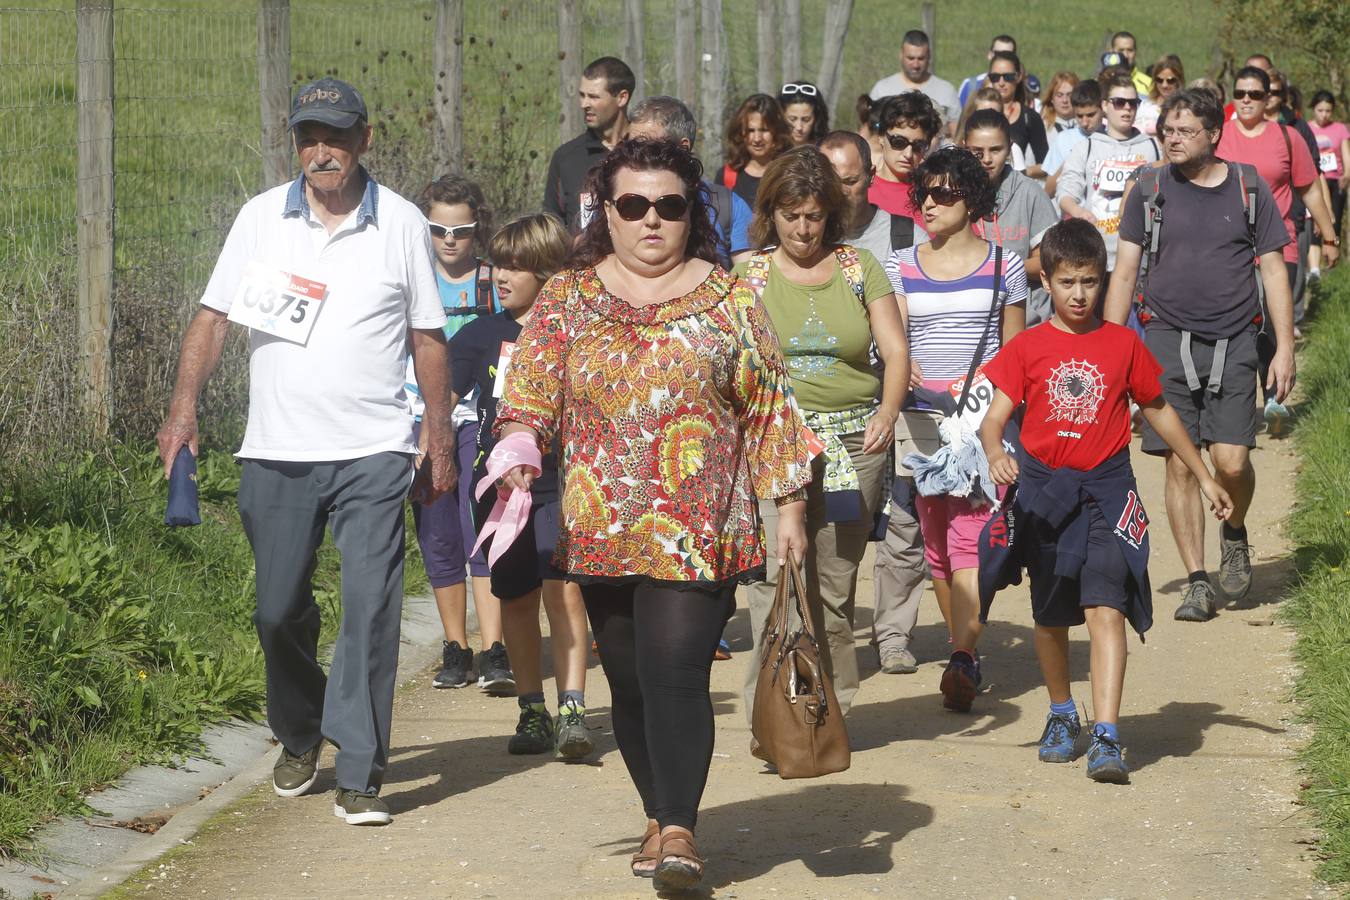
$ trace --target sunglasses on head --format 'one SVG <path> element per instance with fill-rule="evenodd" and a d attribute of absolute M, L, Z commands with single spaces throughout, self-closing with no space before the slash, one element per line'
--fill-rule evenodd
<path fill-rule="evenodd" d="M 682 195 L 676 194 L 664 195 L 654 200 L 638 194 L 629 193 L 621 196 L 612 201 L 612 205 L 624 221 L 639 221 L 645 218 L 649 210 L 654 207 L 660 219 L 667 221 L 680 221 L 689 209 L 689 200 Z"/>
<path fill-rule="evenodd" d="M 1241 100 L 1249 99 L 1257 101 L 1262 101 L 1268 96 L 1268 91 L 1261 89 L 1246 90 L 1242 89 L 1235 89 L 1233 92 L 1234 99 Z"/>
<path fill-rule="evenodd" d="M 991 83 L 1005 82 L 1010 84 L 1015 83 L 1019 80 L 1019 74 L 1015 72 L 997 73 L 991 72 L 987 74 L 987 80 Z"/>
<path fill-rule="evenodd" d="M 951 206 L 965 197 L 964 192 L 958 188 L 945 184 L 939 184 L 928 187 L 926 192 L 928 197 L 932 199 L 936 204 L 944 206 Z"/>
<path fill-rule="evenodd" d="M 1110 97 L 1106 100 L 1114 109 L 1119 110 L 1129 108 L 1133 109 L 1139 107 L 1141 102 L 1139 98 Z"/>
<path fill-rule="evenodd" d="M 917 155 L 922 156 L 926 154 L 930 145 L 929 140 L 912 140 L 898 134 L 894 134 L 887 132 L 885 137 L 891 149 L 900 152 L 912 148 Z"/>
<path fill-rule="evenodd" d="M 796 94 L 800 94 L 804 96 L 813 97 L 818 96 L 819 92 L 817 87 L 808 83 L 785 83 L 780 90 L 780 95 L 785 96 Z"/>
<path fill-rule="evenodd" d="M 473 233 L 477 223 L 472 222 L 466 224 L 449 227 L 434 223 L 428 223 L 429 231 L 434 238 L 443 240 L 448 236 L 452 239 L 457 240 L 470 237 Z"/>

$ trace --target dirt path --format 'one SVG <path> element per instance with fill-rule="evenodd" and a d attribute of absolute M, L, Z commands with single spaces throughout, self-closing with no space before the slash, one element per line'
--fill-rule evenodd
<path fill-rule="evenodd" d="M 1084 777 L 1084 760 L 1060 767 L 1037 763 L 1034 748 L 1047 706 L 1031 648 L 1029 609 L 1024 590 L 1001 595 L 982 649 L 990 685 L 969 717 L 943 712 L 936 690 L 946 638 L 932 598 L 926 599 L 915 648 L 924 663 L 916 676 L 879 675 L 871 649 L 861 648 L 866 678 L 848 722 L 855 752 L 849 772 L 816 781 L 781 782 L 746 753 L 749 737 L 737 694 L 745 653 L 713 670 L 719 741 L 698 829 L 714 896 L 1183 897 L 1329 897 L 1310 874 L 1311 815 L 1293 802 L 1298 782 L 1293 754 L 1302 737 L 1292 722 L 1290 638 L 1269 604 L 1289 570 L 1278 522 L 1290 507 L 1295 463 L 1290 445 L 1263 440 L 1256 456 L 1260 489 L 1248 527 L 1256 552 L 1254 601 L 1199 627 L 1172 621 L 1182 575 L 1163 513 L 1161 464 L 1135 454 L 1142 493 L 1153 515 L 1153 576 L 1159 621 L 1142 647 L 1133 638 L 1121 732 L 1134 773 L 1131 787 L 1098 786 Z M 399 695 L 388 798 L 397 818 L 388 829 L 350 828 L 332 815 L 332 793 L 280 801 L 265 784 L 211 822 L 196 840 L 125 889 L 135 897 L 533 897 L 650 895 L 650 884 L 631 877 L 626 865 L 643 820 L 609 729 L 607 685 L 594 668 L 587 694 L 601 754 L 592 766 L 505 754 L 516 705 L 471 691 L 436 692 L 425 678 Z M 1088 702 L 1086 632 L 1074 632 L 1075 699 Z M 736 650 L 749 647 L 743 610 L 732 625 Z M 318 787 L 331 793 L 331 757 L 326 756 Z M 871 610 L 861 611 L 858 634 L 867 634 Z M 859 597 L 871 598 L 870 578 Z"/>

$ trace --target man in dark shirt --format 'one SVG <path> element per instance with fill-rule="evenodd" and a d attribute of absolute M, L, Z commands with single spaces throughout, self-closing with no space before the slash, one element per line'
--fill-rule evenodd
<path fill-rule="evenodd" d="M 1146 245 L 1156 240 L 1142 287 L 1147 346 L 1162 365 L 1164 397 L 1177 410 L 1197 447 L 1208 448 L 1215 477 L 1234 500 L 1233 513 L 1221 526 L 1219 586 L 1230 599 L 1242 599 L 1251 588 L 1251 566 L 1244 520 L 1256 486 L 1248 451 L 1256 444 L 1258 362 L 1256 317 L 1261 311 L 1257 277 L 1264 288 L 1266 325 L 1275 345 L 1266 386 L 1280 402 L 1292 389 L 1295 377 L 1292 301 L 1281 249 L 1290 241 L 1269 186 L 1249 167 L 1245 171 L 1214 156 L 1224 124 L 1218 101 L 1208 92 L 1183 89 L 1164 102 L 1158 131 L 1169 164 L 1139 176 L 1158 179 L 1153 205 L 1162 218 L 1151 238 L 1146 232 L 1146 188 L 1136 185 L 1127 193 L 1122 208 L 1116 264 L 1106 301 L 1106 319 L 1125 324 Z M 1166 500 L 1169 523 L 1189 579 L 1175 619 L 1203 622 L 1215 616 L 1215 595 L 1204 566 L 1204 508 L 1197 480 L 1152 430 L 1145 426 L 1143 450 L 1166 457 Z M 1254 224 L 1248 227 L 1248 191 L 1253 191 Z M 1253 258 L 1259 259 L 1259 274 L 1253 269 Z"/>
<path fill-rule="evenodd" d="M 592 213 L 587 208 L 589 199 L 583 190 L 586 176 L 611 148 L 626 136 L 628 127 L 627 108 L 635 87 L 635 73 L 622 61 L 613 57 L 600 57 L 584 69 L 579 89 L 579 99 L 584 115 L 586 131 L 557 149 L 551 159 L 545 185 L 543 209 L 561 219 L 570 230 L 578 231 L 588 223 Z"/>

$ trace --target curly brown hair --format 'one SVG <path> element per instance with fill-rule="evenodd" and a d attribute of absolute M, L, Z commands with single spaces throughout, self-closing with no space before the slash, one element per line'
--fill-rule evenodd
<path fill-rule="evenodd" d="M 758 187 L 749 235 L 752 244 L 758 249 L 777 245 L 780 241 L 774 221 L 774 212 L 779 209 L 794 209 L 809 199 L 815 199 L 826 217 L 823 245 L 831 248 L 842 242 L 845 233 L 846 203 L 841 183 L 829 159 L 815 146 L 803 145 L 781 154 L 768 165 Z"/>
<path fill-rule="evenodd" d="M 584 268 L 596 265 L 614 251 L 607 218 L 601 214 L 604 204 L 615 200 L 615 182 L 618 172 L 624 169 L 635 171 L 670 171 L 683 183 L 688 204 L 689 231 L 685 252 L 685 258 L 699 258 L 719 265 L 717 232 L 709 213 L 710 201 L 702 180 L 703 166 L 690 152 L 673 141 L 636 139 L 625 139 L 616 145 L 588 175 L 585 188 L 591 195 L 592 218 L 581 234 L 568 262 L 570 268 Z"/>
<path fill-rule="evenodd" d="M 760 114 L 763 124 L 773 134 L 773 151 L 776 156 L 791 147 L 790 129 L 778 100 L 767 94 L 758 93 L 749 96 L 740 106 L 728 126 L 726 137 L 726 164 L 733 170 L 742 170 L 750 159 L 746 144 L 749 115 Z"/>

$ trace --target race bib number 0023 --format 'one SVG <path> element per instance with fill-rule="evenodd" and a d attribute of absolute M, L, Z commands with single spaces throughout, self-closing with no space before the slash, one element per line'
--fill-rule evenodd
<path fill-rule="evenodd" d="M 227 318 L 231 321 L 302 346 L 307 344 L 326 293 L 326 285 L 255 262 L 249 265 L 240 281 Z"/>

